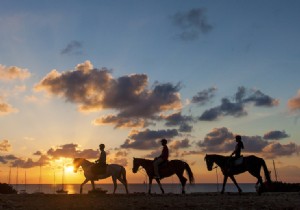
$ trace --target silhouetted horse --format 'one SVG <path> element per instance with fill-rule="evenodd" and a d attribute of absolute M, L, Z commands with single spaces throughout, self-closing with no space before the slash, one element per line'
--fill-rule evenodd
<path fill-rule="evenodd" d="M 231 179 L 238 189 L 239 193 L 243 192 L 242 191 L 240 187 L 238 185 L 234 177 L 234 175 L 246 172 L 247 171 L 253 176 L 257 178 L 258 180 L 256 184 L 256 188 L 259 189 L 258 191 L 259 195 L 261 192 L 260 190 L 262 186 L 263 184 L 262 178 L 260 174 L 261 167 L 263 167 L 267 183 L 271 183 L 269 172 L 264 160 L 253 155 L 249 156 L 243 158 L 243 163 L 240 165 L 236 166 L 235 165 L 233 169 L 229 169 L 229 161 L 232 161 L 232 158 L 227 156 L 217 155 L 213 154 L 211 155 L 207 155 L 206 154 L 205 159 L 207 166 L 207 168 L 210 172 L 213 168 L 214 163 L 220 167 L 222 172 L 224 176 L 223 185 L 221 192 L 223 195 L 225 188 L 225 187 L 228 177 Z M 259 183 L 261 186 L 258 186 Z"/>
<path fill-rule="evenodd" d="M 91 181 L 92 186 L 93 190 L 95 190 L 94 181 L 107 178 L 111 176 L 114 185 L 114 189 L 113 193 L 114 195 L 117 188 L 117 185 L 116 180 L 118 179 L 125 187 L 127 195 L 128 193 L 127 183 L 126 176 L 126 171 L 124 167 L 120 165 L 116 164 L 111 164 L 107 165 L 106 169 L 106 173 L 102 174 L 98 174 L 94 172 L 93 167 L 97 167 L 96 164 L 89 161 L 83 158 L 75 158 L 73 161 L 74 170 L 75 174 L 80 166 L 81 166 L 84 172 L 85 179 L 83 183 L 81 184 L 80 189 L 80 194 L 82 193 L 82 189 L 84 184 L 85 184 L 89 181 Z"/>
<path fill-rule="evenodd" d="M 172 175 L 175 174 L 177 175 L 181 183 L 182 187 L 182 192 L 184 195 L 185 191 L 185 186 L 187 179 L 183 176 L 184 170 L 186 170 L 188 174 L 190 183 L 194 183 L 194 179 L 193 174 L 188 164 L 187 163 L 180 160 L 172 160 L 167 163 L 162 163 L 167 165 L 163 166 L 159 166 L 159 172 L 161 179 Z M 133 174 L 137 172 L 140 166 L 144 168 L 145 169 L 149 179 L 149 188 L 148 193 L 151 194 L 151 189 L 152 181 L 154 177 L 154 173 L 153 160 L 150 160 L 138 158 L 134 158 L 133 161 L 133 170 L 132 168 Z M 159 185 L 162 192 L 164 195 L 164 191 L 163 189 L 159 179 L 156 179 L 156 181 Z"/>

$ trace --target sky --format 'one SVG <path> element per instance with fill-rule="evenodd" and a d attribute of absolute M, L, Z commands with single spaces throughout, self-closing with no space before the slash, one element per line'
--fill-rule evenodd
<path fill-rule="evenodd" d="M 13 0 L 0 0 L 0 145 L 0 182 L 26 183 L 59 183 L 62 167 L 66 168 L 65 183 L 81 183 L 85 179 L 82 172 L 72 173 L 72 158 L 80 157 L 95 161 L 99 156 L 98 144 L 102 143 L 106 145 L 108 163 L 115 163 L 125 166 L 129 183 L 143 183 L 145 179 L 143 172 L 131 173 L 133 157 L 153 159 L 161 153 L 160 139 L 167 138 L 170 151 L 170 159 L 179 159 L 187 162 L 191 167 L 197 183 L 216 183 L 216 172 L 207 170 L 204 160 L 205 154 L 230 155 L 235 146 L 234 135 L 241 135 L 245 148 L 242 152 L 244 156 L 253 155 L 264 158 L 274 180 L 274 164 L 280 181 L 288 182 L 300 182 L 299 150 L 300 146 L 299 122 L 300 112 L 300 44 L 300 2 L 296 0 L 281 1 L 273 0 L 229 1 L 205 0 L 169 0 L 159 1 L 117 0 L 113 1 L 91 0 L 40 1 L 34 0 L 19 1 Z M 237 176 L 237 182 L 257 182 L 247 173 Z M 172 177 L 162 182 L 175 182 L 176 178 Z M 100 183 L 111 183 L 109 178 Z"/>

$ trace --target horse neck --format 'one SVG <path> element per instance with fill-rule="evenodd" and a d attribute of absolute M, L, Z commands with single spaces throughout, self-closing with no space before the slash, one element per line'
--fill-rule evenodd
<path fill-rule="evenodd" d="M 151 169 L 151 168 L 153 165 L 153 161 L 152 160 L 144 159 L 139 159 L 141 160 L 140 164 L 146 171 L 150 169 Z"/>
<path fill-rule="evenodd" d="M 94 164 L 89 161 L 85 159 L 81 159 L 81 166 L 83 169 L 92 166 L 90 165 Z"/>
<path fill-rule="evenodd" d="M 228 157 L 220 155 L 212 155 L 214 161 L 218 166 L 222 168 L 223 167 L 225 167 L 228 159 Z"/>

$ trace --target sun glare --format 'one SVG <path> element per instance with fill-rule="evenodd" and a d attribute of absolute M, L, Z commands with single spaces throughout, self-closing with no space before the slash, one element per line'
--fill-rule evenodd
<path fill-rule="evenodd" d="M 69 173 L 73 172 L 73 168 L 74 170 L 73 166 L 67 166 L 65 169 L 66 172 Z"/>

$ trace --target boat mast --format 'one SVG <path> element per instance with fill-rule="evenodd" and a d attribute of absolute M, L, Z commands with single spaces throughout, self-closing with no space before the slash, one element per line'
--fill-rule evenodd
<path fill-rule="evenodd" d="M 275 175 L 275 179 L 277 182 L 277 173 L 274 160 L 273 159 L 273 164 Z"/>

